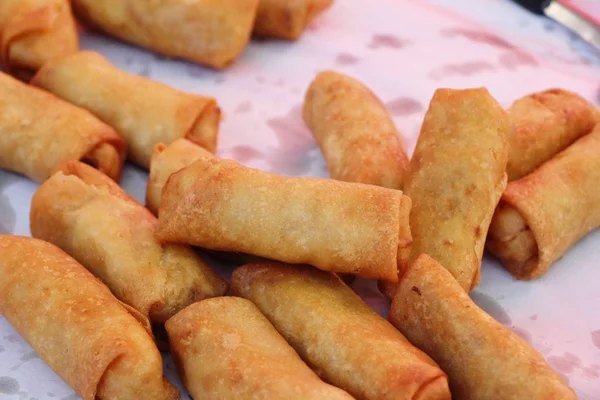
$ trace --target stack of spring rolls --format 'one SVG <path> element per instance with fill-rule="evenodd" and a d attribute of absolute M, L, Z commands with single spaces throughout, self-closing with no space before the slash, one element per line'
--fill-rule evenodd
<path fill-rule="evenodd" d="M 53 55 L 41 64 L 24 62 L 23 47 L 52 34 L 50 25 L 12 41 L 6 54 L 15 68 L 35 73 L 30 86 L 0 72 L 0 168 L 20 173 L 42 183 L 31 200 L 30 225 L 33 238 L 0 235 L 0 311 L 41 356 L 84 400 L 177 399 L 180 394 L 164 377 L 155 332 L 165 333 L 181 379 L 194 399 L 391 399 L 423 400 L 462 399 L 575 399 L 576 395 L 535 349 L 475 305 L 467 294 L 479 283 L 482 256 L 486 246 L 519 280 L 541 277 L 577 240 L 600 226 L 600 113 L 580 96 L 560 89 L 524 96 L 505 111 L 484 88 L 436 91 L 425 116 L 415 152 L 409 161 L 404 141 L 380 99 L 360 81 L 332 71 L 317 74 L 306 94 L 302 116 L 324 154 L 332 179 L 283 177 L 215 157 L 220 111 L 214 98 L 193 95 L 119 70 L 97 53 L 72 51 Z M 201 17 L 235 23 L 234 8 L 259 7 L 256 34 L 295 38 L 310 19 L 331 2 L 310 0 L 293 2 L 193 2 L 221 10 Z M 108 9 L 104 1 L 73 0 L 74 10 L 110 33 L 174 56 L 163 43 L 146 36 L 148 25 L 166 23 L 188 10 L 177 1 L 163 2 L 154 12 L 173 7 L 178 11 L 156 21 L 140 18 L 136 26 L 117 23 L 127 13 L 145 13 L 145 6 L 127 1 Z M 383 292 L 393 299 L 388 321 L 377 314 L 340 279 L 340 275 L 378 279 Z M 132 198 L 117 184 L 125 158 L 149 171 L 145 207 Z M 233 271 L 230 285 L 202 259 L 203 250 L 256 257 Z M 29 2 L 1 5 L 25 13 Z M 218 53 L 214 66 L 230 61 L 231 54 Z M 56 13 L 70 12 L 67 5 L 57 2 Z M 206 55 L 191 54 L 207 64 Z M 280 13 L 288 24 L 277 24 Z M 0 6 L 0 23 L 7 20 Z"/>
<path fill-rule="evenodd" d="M 0 68 L 24 80 L 28 80 L 46 61 L 77 52 L 79 39 L 74 14 L 88 25 L 117 38 L 140 46 L 166 56 L 180 58 L 219 69 L 227 67 L 239 57 L 249 42 L 252 32 L 257 36 L 290 40 L 297 40 L 311 21 L 332 4 L 333 0 L 203 0 L 199 1 L 173 0 L 156 2 L 129 0 L 1 0 L 0 5 Z"/>

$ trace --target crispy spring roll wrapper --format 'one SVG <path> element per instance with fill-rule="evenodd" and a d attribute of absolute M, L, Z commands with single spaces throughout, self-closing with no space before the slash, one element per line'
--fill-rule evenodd
<path fill-rule="evenodd" d="M 331 71 L 319 73 L 311 84 L 306 94 L 303 113 L 306 124 L 310 128 L 322 151 L 332 178 L 344 181 L 357 182 L 387 187 L 394 189 L 402 189 L 407 167 L 409 163 L 403 140 L 383 104 L 368 88 L 353 78 Z"/>
<path fill-rule="evenodd" d="M 111 128 L 86 111 L 72 105 L 44 91 L 25 84 L 5 74 L 0 73 L 0 168 L 23 174 L 37 181 L 44 181 L 63 161 L 80 160 L 92 165 L 113 179 L 119 180 L 126 150 L 126 145 L 123 139 Z"/>
<path fill-rule="evenodd" d="M 93 26 L 111 35 L 166 56 L 180 58 L 221 69 L 232 63 L 241 53 L 249 42 L 256 15 L 259 0 L 144 0 L 72 0 L 72 6 L 78 17 Z"/>
<path fill-rule="evenodd" d="M 412 201 L 400 191 L 361 184 L 355 184 L 328 179 L 298 178 L 283 177 L 243 166 L 233 161 L 213 158 L 199 160 L 172 175 L 163 189 L 157 236 L 161 241 L 186 243 L 214 250 L 240 252 L 296 264 L 309 264 L 325 270 L 382 279 L 398 282 L 398 261 L 407 258 L 411 240 L 408 218 Z"/>
<path fill-rule="evenodd" d="M 261 37 L 270 37 L 291 40 L 296 40 L 301 36 L 305 28 L 316 16 L 322 12 L 332 4 L 334 0 L 260 0 L 254 28 L 254 34 Z"/>
<path fill-rule="evenodd" d="M 198 146 L 192 142 L 186 139 L 179 139 L 168 145 L 160 143 L 154 147 L 150 163 L 150 169 L 146 194 L 146 205 L 150 211 L 157 215 L 161 200 L 162 190 L 170 175 L 191 164 L 201 158 L 212 158 L 213 154 Z"/>
<path fill-rule="evenodd" d="M 462 90 L 440 89 L 435 92 L 424 120 L 420 134 L 409 168 L 404 189 L 413 202 L 410 218 L 411 231 L 414 239 L 411 251 L 411 261 L 421 254 L 428 254 L 447 268 L 467 292 L 473 289 L 479 282 L 481 262 L 487 233 L 495 209 L 507 182 L 506 171 L 511 125 L 506 113 L 484 88 Z M 393 297 L 394 286 L 384 283 L 383 293 Z"/>
<path fill-rule="evenodd" d="M 89 166 L 77 162 L 66 164 L 40 187 L 33 197 L 31 206 L 30 225 L 33 236 L 53 243 L 71 255 L 98 277 L 111 289 L 117 298 L 133 307 L 154 323 L 160 324 L 191 303 L 210 297 L 224 295 L 228 286 L 189 246 L 174 244 L 161 245 L 154 237 L 156 218 L 144 207 L 128 196 L 117 184 Z"/>
<path fill-rule="evenodd" d="M 585 136 L 525 177 L 510 183 L 504 193 L 491 225 L 487 245 L 490 252 L 499 258 L 507 269 L 518 279 L 534 279 L 539 277 L 579 239 L 600 226 L 600 123 L 591 133 Z"/>
<path fill-rule="evenodd" d="M 45 362 L 85 400 L 141 399 L 160 400 L 179 400 L 178 390 L 162 377 L 162 359 L 153 341 L 147 320 L 134 310 L 121 304 L 104 285 L 74 260 L 57 247 L 38 239 L 0 235 L 0 312 L 30 344 Z"/>
<path fill-rule="evenodd" d="M 596 123 L 600 123 L 600 112 L 590 103 L 575 93 L 560 89 L 553 89 L 526 96 L 514 102 L 508 110 L 508 114 L 514 126 L 514 131 L 510 139 L 510 150 L 507 171 L 509 181 L 518 179 L 534 171 L 538 166 L 547 161 L 581 137 L 589 133 Z"/>
<path fill-rule="evenodd" d="M 214 98 L 182 92 L 155 81 L 119 70 L 98 53 L 85 51 L 50 61 L 41 68 L 32 80 L 32 84 L 47 90 L 72 103 L 89 111 L 114 128 L 127 142 L 129 149 L 128 158 L 138 165 L 148 169 L 153 148 L 158 143 L 169 144 L 180 138 L 186 138 L 211 152 L 216 150 L 218 130 L 221 112 Z"/>
<path fill-rule="evenodd" d="M 415 345 L 431 356 L 448 375 L 453 398 L 457 400 L 487 400 L 491 399 L 520 400 L 559 400 L 576 399 L 575 394 L 546 362 L 541 354 L 510 330 L 499 323 L 478 307 L 448 271 L 428 255 L 420 255 L 402 278 L 390 310 L 390 321 Z"/>
<path fill-rule="evenodd" d="M 1 0 L 0 5 L 0 66 L 7 72 L 24 79 L 28 79 L 47 61 L 56 57 L 76 52 L 78 48 L 78 36 L 75 21 L 72 14 L 69 0 Z"/>
<path fill-rule="evenodd" d="M 370 400 L 403 399 L 450 399 L 446 374 L 427 355 L 414 347 L 387 321 L 378 315 L 353 291 L 334 274 L 318 270 L 308 266 L 293 266 L 280 263 L 248 264 L 235 270 L 232 276 L 232 292 L 252 301 L 312 368 L 326 381 L 345 390 L 358 399 Z"/>
<path fill-rule="evenodd" d="M 202 301 L 186 308 L 167 321 L 166 326 L 170 344 L 176 365 L 186 387 L 194 399 L 218 400 L 255 399 L 275 400 L 302 399 L 324 399 L 349 400 L 354 399 L 342 390 L 324 383 L 302 360 L 294 350 L 250 301 L 235 297 L 220 297 Z"/>

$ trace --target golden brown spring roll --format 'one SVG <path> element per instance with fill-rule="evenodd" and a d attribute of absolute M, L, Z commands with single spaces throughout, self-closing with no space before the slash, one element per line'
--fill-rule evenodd
<path fill-rule="evenodd" d="M 150 162 L 150 169 L 146 194 L 146 205 L 150 211 L 157 215 L 161 199 L 162 190 L 170 175 L 191 164 L 201 158 L 211 158 L 214 156 L 209 152 L 186 139 L 179 139 L 168 145 L 161 143 L 157 144 L 154 148 Z"/>
<path fill-rule="evenodd" d="M 435 93 L 425 117 L 405 182 L 405 192 L 414 203 L 410 216 L 410 223 L 414 241 L 411 250 L 411 261 L 425 252 L 446 267 L 466 291 L 472 290 L 479 282 L 480 270 L 486 237 L 492 216 L 507 182 L 505 170 L 508 156 L 508 143 L 511 127 L 509 120 L 504 110 L 490 95 L 485 88 L 461 90 L 439 89 Z M 393 298 L 393 286 L 385 283 L 383 292 Z"/>
<path fill-rule="evenodd" d="M 195 399 L 218 400 L 257 399 L 273 400 L 304 399 L 327 399 L 352 400 L 351 396 L 339 389 L 325 383 L 305 364 L 294 350 L 250 301 L 235 297 L 220 297 L 207 300 L 191 305 L 167 321 L 166 327 L 175 362 L 186 388 Z"/>
<path fill-rule="evenodd" d="M 290 40 L 295 40 L 299 38 L 303 32 L 305 28 L 318 14 L 322 12 L 332 4 L 334 0 L 260 0 L 254 28 L 254 34 L 261 37 L 271 37 Z"/>
<path fill-rule="evenodd" d="M 556 154 L 563 150 L 579 138 L 590 132 L 596 123 L 600 123 L 600 112 L 591 104 L 576 94 L 565 90 L 557 89 L 553 89 L 526 96 L 518 100 L 508 109 L 508 113 L 514 126 L 514 132 L 511 136 L 509 158 L 507 168 L 509 182 L 518 179 L 530 173 L 541 164 L 549 160 Z"/>
<path fill-rule="evenodd" d="M 144 207 L 131 198 L 115 183 L 99 172 L 84 164 L 73 162 L 63 165 L 61 169 L 44 183 L 33 196 L 30 217 L 30 227 L 33 236 L 51 242 L 67 252 L 108 285 L 117 298 L 133 307 L 153 322 L 160 324 L 191 303 L 210 297 L 223 295 L 227 290 L 227 285 L 189 246 L 173 244 L 161 245 L 154 237 L 156 218 Z"/>
<path fill-rule="evenodd" d="M 71 10 L 69 0 L 1 0 L 0 5 L 0 66 L 7 72 L 24 79 L 28 79 L 47 61 L 55 57 L 77 52 L 78 46 L 78 37 L 76 25 Z"/>
<path fill-rule="evenodd" d="M 478 307 L 448 271 L 429 256 L 421 254 L 402 278 L 390 310 L 390 321 L 415 345 L 431 356 L 448 375 L 453 400 L 487 400 L 491 399 L 516 400 L 561 400 L 576 399 L 575 394 L 544 360 L 543 356 L 510 330 L 499 323 Z"/>
<path fill-rule="evenodd" d="M 149 167 L 153 147 L 159 143 L 169 144 L 180 138 L 186 138 L 211 152 L 216 150 L 218 129 L 220 121 L 220 110 L 214 98 L 200 96 L 179 91 L 163 84 L 135 75 L 117 69 L 98 53 L 86 51 L 53 60 L 45 64 L 32 80 L 32 84 L 41 87 L 78 106 L 86 109 L 111 126 L 126 140 L 129 148 L 128 158 L 133 162 L 145 168 Z"/>
<path fill-rule="evenodd" d="M 411 239 L 408 217 L 412 201 L 400 191 L 368 185 L 348 183 L 329 179 L 297 178 L 284 177 L 245 167 L 231 160 L 200 159 L 172 175 L 163 190 L 157 235 L 162 242 L 180 242 L 215 250 L 240 252 L 296 264 L 311 264 L 321 269 L 393 281 L 398 281 L 397 263 L 408 255 Z"/>
<path fill-rule="evenodd" d="M 259 0 L 163 0 L 159 1 L 119 0 L 72 0 L 72 6 L 78 16 L 87 23 L 123 40 L 135 44 L 166 56 L 181 58 L 218 68 L 224 68 L 234 61 L 248 44 L 255 19 Z"/>
<path fill-rule="evenodd" d="M 0 312 L 30 344 L 45 362 L 85 400 L 143 399 L 154 400 L 170 400 L 179 399 L 178 391 L 162 377 L 162 360 L 149 331 L 148 321 L 134 310 L 121 305 L 108 289 L 73 259 L 56 247 L 43 241 L 29 238 L 0 235 Z"/>
<path fill-rule="evenodd" d="M 525 177 L 509 183 L 492 221 L 488 238 L 487 248 L 500 259 L 506 268 L 518 279 L 534 279 L 539 277 L 579 239 L 600 226 L 600 123 L 591 133 L 585 136 Z"/>
<path fill-rule="evenodd" d="M 403 399 L 450 399 L 447 377 L 434 361 L 413 346 L 391 325 L 373 310 L 335 275 L 306 266 L 294 266 L 277 263 L 260 263 L 247 265 L 234 270 L 232 277 L 232 292 L 252 301 L 312 368 L 326 381 L 345 390 L 358 399 L 368 400 Z"/>
<path fill-rule="evenodd" d="M 23 174 L 37 181 L 44 181 L 63 161 L 80 160 L 92 165 L 113 179 L 119 180 L 126 150 L 125 142 L 112 128 L 106 125 L 89 113 L 39 89 L 27 85 L 0 72 L 0 168 Z"/>
<path fill-rule="evenodd" d="M 332 71 L 319 73 L 312 82 L 305 96 L 304 111 L 304 120 L 313 133 L 323 153 L 332 178 L 345 181 L 366 183 L 401 190 L 409 162 L 403 141 L 390 116 L 381 101 L 366 87 L 352 78 Z"/>

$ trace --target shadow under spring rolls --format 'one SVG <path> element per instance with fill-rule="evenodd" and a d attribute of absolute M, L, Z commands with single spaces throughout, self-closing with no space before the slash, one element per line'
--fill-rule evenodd
<path fill-rule="evenodd" d="M 189 246 L 173 244 L 160 245 L 154 237 L 156 219 L 147 209 L 128 196 L 118 185 L 99 172 L 84 164 L 74 162 L 63 165 L 60 170 L 39 187 L 32 200 L 30 222 L 32 235 L 55 244 L 71 255 L 105 283 L 120 300 L 136 309 L 154 323 L 160 324 L 191 303 L 210 297 L 223 295 L 227 290 L 227 284 Z"/>
<path fill-rule="evenodd" d="M 345 390 L 359 400 L 450 400 L 446 374 L 425 354 L 409 343 L 390 323 L 380 316 L 334 274 L 306 266 L 294 266 L 271 262 L 247 264 L 235 270 L 232 276 L 232 292 L 253 302 L 310 366 L 325 380 Z"/>
<path fill-rule="evenodd" d="M 80 160 L 92 165 L 114 180 L 119 180 L 125 156 L 126 148 L 124 140 L 111 128 L 86 111 L 70 104 L 42 90 L 25 84 L 5 74 L 0 73 L 0 168 L 23 174 L 36 181 L 45 181 L 62 162 Z"/>
<path fill-rule="evenodd" d="M 488 250 L 500 259 L 504 266 L 518 279 L 534 279 L 543 275 L 557 259 L 561 257 L 574 243 L 593 230 L 600 227 L 600 123 L 591 133 L 583 137 L 530 174 L 518 180 L 510 182 L 502 197 L 491 224 L 487 244 Z"/>
<path fill-rule="evenodd" d="M 399 191 L 370 185 L 343 182 L 330 179 L 296 178 L 285 177 L 245 167 L 233 161 L 214 159 L 199 160 L 171 176 L 163 190 L 157 235 L 162 242 L 179 242 L 215 250 L 245 253 L 295 264 L 309 264 L 325 270 L 393 281 L 398 281 L 398 262 L 408 256 L 411 240 L 408 218 L 411 205 L 410 199 Z"/>
<path fill-rule="evenodd" d="M 53 58 L 76 52 L 78 48 L 78 35 L 75 21 L 72 14 L 69 0 L 1 0 L 0 5 L 0 65 L 5 71 L 23 79 L 28 79 L 47 61 Z"/>
<path fill-rule="evenodd" d="M 90 51 L 85 51 L 50 61 L 43 66 L 33 79 L 31 83 L 55 94 L 63 99 L 87 110 L 112 127 L 124 138 L 128 145 L 128 158 L 137 165 L 148 169 L 153 148 L 158 143 L 169 144 L 180 138 L 186 138 L 211 152 L 216 151 L 221 112 L 214 98 L 179 91 L 161 83 L 119 70 L 101 55 Z"/>
<path fill-rule="evenodd" d="M 515 400 L 576 400 L 576 394 L 546 362 L 543 356 L 513 332 L 489 316 L 474 303 L 448 270 L 427 255 L 420 255 L 402 277 L 390 310 L 390 320 L 412 343 L 432 357 L 448 375 L 453 400 L 488 400 L 492 399 Z"/>
<path fill-rule="evenodd" d="M 74 260 L 57 247 L 37 239 L 0 235 L 0 312 L 29 343 L 46 363 L 59 375 L 85 400 L 143 399 L 150 400 L 175 400 L 180 398 L 176 388 L 163 378 L 162 360 L 149 331 L 149 322 L 134 310 L 122 305 L 105 286 Z"/>
<path fill-rule="evenodd" d="M 274 400 L 303 399 L 310 400 L 352 400 L 352 397 L 340 389 L 325 383 L 305 364 L 294 350 L 250 301 L 235 297 L 219 297 L 202 301 L 189 306 L 167 321 L 166 327 L 174 359 L 185 386 L 195 399 L 214 400 L 235 400 L 239 399 Z"/>

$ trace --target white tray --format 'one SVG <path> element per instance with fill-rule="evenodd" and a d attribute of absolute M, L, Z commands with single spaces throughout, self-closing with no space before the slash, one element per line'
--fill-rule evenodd
<path fill-rule="evenodd" d="M 377 0 L 339 0 L 332 9 L 312 24 L 300 42 L 254 41 L 240 60 L 225 72 L 217 72 L 184 62 L 168 60 L 104 37 L 87 35 L 83 39 L 83 47 L 101 52 L 123 69 L 165 82 L 184 90 L 215 96 L 224 112 L 218 155 L 235 159 L 247 165 L 287 175 L 328 176 L 323 159 L 310 133 L 303 124 L 299 112 L 305 89 L 318 70 L 333 69 L 355 76 L 372 88 L 387 103 L 412 152 L 429 99 L 436 88 L 485 86 L 504 105 L 527 93 L 552 87 L 574 90 L 592 101 L 597 95 L 600 63 L 587 48 L 555 24 L 529 14 L 506 0 L 488 0 L 484 9 L 478 0 L 415 1 Z M 473 294 L 474 300 L 494 317 L 514 330 L 542 352 L 553 367 L 566 377 L 581 399 L 600 399 L 600 232 L 595 232 L 580 242 L 552 267 L 548 274 L 534 282 L 517 282 L 492 259 L 484 259 L 481 284 Z M 44 364 L 5 319 L 0 316 L 0 399 L 77 399 L 70 388 Z M 28 219 L 30 199 L 38 185 L 22 177 L 0 171 L 0 232 L 29 236 Z M 122 184 L 130 194 L 143 202 L 147 175 L 143 171 L 127 165 Z M 362 296 L 384 316 L 388 305 L 371 282 L 361 281 L 355 286 Z M 169 357 L 165 361 L 167 377 L 180 385 Z M 500 36 L 485 32 L 484 26 Z"/>

